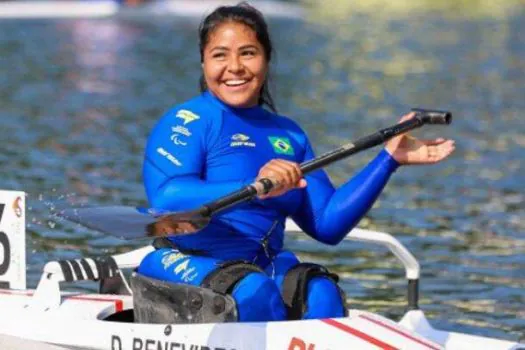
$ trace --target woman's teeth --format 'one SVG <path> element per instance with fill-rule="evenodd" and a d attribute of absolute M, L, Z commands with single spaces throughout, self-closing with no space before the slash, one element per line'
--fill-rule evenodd
<path fill-rule="evenodd" d="M 247 80 L 229 80 L 224 83 L 228 86 L 238 86 L 243 84 L 247 82 Z"/>

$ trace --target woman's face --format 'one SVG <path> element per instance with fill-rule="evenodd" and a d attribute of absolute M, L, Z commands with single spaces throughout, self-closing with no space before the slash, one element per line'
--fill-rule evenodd
<path fill-rule="evenodd" d="M 227 22 L 220 25 L 212 32 L 204 49 L 202 66 L 205 80 L 208 88 L 211 93 L 230 106 L 243 108 L 257 106 L 261 90 L 265 80 L 268 69 L 268 63 L 265 56 L 263 47 L 257 39 L 254 31 L 246 25 L 236 22 Z"/>

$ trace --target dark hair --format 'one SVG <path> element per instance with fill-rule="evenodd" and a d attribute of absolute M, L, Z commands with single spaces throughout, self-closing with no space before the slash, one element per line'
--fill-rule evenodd
<path fill-rule="evenodd" d="M 199 27 L 199 44 L 201 63 L 204 61 L 204 50 L 209 40 L 210 34 L 219 26 L 224 23 L 229 21 L 244 24 L 254 31 L 257 39 L 263 47 L 267 62 L 270 62 L 273 52 L 273 48 L 269 33 L 267 24 L 261 12 L 245 2 L 242 2 L 234 6 L 221 6 L 215 9 L 214 11 L 204 18 Z M 268 86 L 269 77 L 268 74 L 263 84 L 259 98 L 258 105 L 266 104 L 272 111 L 276 112 L 276 108 L 273 99 L 270 94 Z M 207 88 L 204 76 L 202 75 L 199 82 L 201 92 L 207 90 Z"/>

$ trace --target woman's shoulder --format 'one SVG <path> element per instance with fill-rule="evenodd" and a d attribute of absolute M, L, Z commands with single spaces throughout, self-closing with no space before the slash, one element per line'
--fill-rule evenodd
<path fill-rule="evenodd" d="M 209 119 L 214 116 L 214 110 L 217 114 L 221 112 L 216 108 L 202 95 L 199 95 L 189 100 L 174 106 L 169 109 L 167 113 L 164 115 L 163 119 L 169 119 L 174 121 L 181 122 L 185 125 L 189 124 L 198 120 L 205 121 L 203 120 Z"/>
<path fill-rule="evenodd" d="M 279 114 L 267 111 L 279 126 L 295 136 L 298 139 L 302 139 L 306 137 L 306 134 L 302 127 L 295 121 L 289 117 Z"/>
<path fill-rule="evenodd" d="M 274 112 L 264 108 L 264 112 L 268 117 L 272 119 L 283 127 L 285 127 L 293 129 L 301 130 L 301 128 L 298 123 L 289 117 L 279 113 Z"/>

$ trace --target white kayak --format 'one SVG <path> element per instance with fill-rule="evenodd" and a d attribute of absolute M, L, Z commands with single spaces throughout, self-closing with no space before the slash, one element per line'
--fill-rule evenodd
<path fill-rule="evenodd" d="M 49 349 L 174 350 L 269 350 L 404 349 L 525 349 L 525 345 L 507 341 L 434 329 L 417 306 L 417 288 L 420 270 L 418 262 L 408 250 L 390 234 L 368 230 L 355 229 L 349 233 L 346 239 L 382 245 L 391 250 L 404 266 L 409 287 L 409 303 L 414 309 L 407 312 L 398 323 L 380 315 L 360 310 L 349 310 L 349 317 L 331 319 L 250 323 L 191 324 L 143 324 L 133 322 L 133 297 L 125 276 L 122 272 L 136 267 L 144 256 L 154 248 L 148 246 L 123 254 L 94 259 L 88 258 L 48 262 L 44 267 L 41 279 L 36 289 L 26 290 L 25 271 L 25 196 L 23 192 L 0 191 L 0 287 L 0 349 Z M 60 290 L 60 281 L 94 280 L 107 285 L 109 281 L 120 281 L 123 294 L 74 293 Z M 298 227 L 289 221 L 286 231 L 299 231 Z"/>

